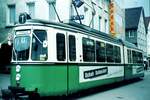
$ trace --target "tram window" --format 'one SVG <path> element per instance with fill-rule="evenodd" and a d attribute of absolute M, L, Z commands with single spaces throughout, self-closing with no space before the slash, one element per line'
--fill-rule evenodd
<path fill-rule="evenodd" d="M 132 63 L 132 61 L 131 50 L 127 50 L 128 62 L 128 63 Z"/>
<path fill-rule="evenodd" d="M 134 51 L 132 51 L 133 63 L 137 63 L 137 53 Z"/>
<path fill-rule="evenodd" d="M 105 43 L 97 41 L 96 42 L 96 58 L 97 62 L 105 62 L 106 51 L 105 47 Z"/>
<path fill-rule="evenodd" d="M 47 32 L 44 30 L 35 30 L 33 31 L 32 44 L 32 48 L 31 59 L 34 60 L 39 61 L 43 61 L 47 60 L 48 56 L 47 58 L 48 53 L 47 55 L 48 51 L 47 50 Z M 45 47 L 43 43 L 45 42 Z"/>
<path fill-rule="evenodd" d="M 83 38 L 82 41 L 83 45 L 82 43 L 83 49 L 83 61 L 88 61 L 86 62 L 90 61 L 88 62 L 94 62 L 95 60 L 95 44 L 94 40 L 86 38 Z"/>
<path fill-rule="evenodd" d="M 14 60 L 28 60 L 29 56 L 30 42 L 30 37 L 28 36 L 19 36 L 15 38 L 14 41 L 13 57 Z M 23 32 L 26 33 L 26 31 L 22 31 L 23 34 Z"/>
<path fill-rule="evenodd" d="M 139 63 L 143 63 L 143 57 L 142 53 L 138 52 L 138 57 L 137 62 Z"/>
<path fill-rule="evenodd" d="M 60 33 L 57 33 L 56 38 L 57 52 L 57 60 L 61 61 L 65 61 L 66 57 L 65 46 L 65 35 Z"/>
<path fill-rule="evenodd" d="M 75 61 L 76 59 L 76 45 L 75 36 L 71 35 L 69 35 L 69 57 L 70 61 Z"/>
<path fill-rule="evenodd" d="M 113 51 L 113 45 L 107 44 L 106 45 L 106 52 L 107 62 L 114 62 Z"/>
<path fill-rule="evenodd" d="M 116 63 L 120 63 L 121 61 L 121 60 L 120 47 L 114 46 L 114 60 Z"/>

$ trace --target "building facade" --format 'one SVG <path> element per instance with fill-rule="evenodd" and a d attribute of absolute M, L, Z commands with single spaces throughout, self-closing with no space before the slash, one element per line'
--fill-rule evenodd
<path fill-rule="evenodd" d="M 118 38 L 122 40 L 125 40 L 125 13 L 124 9 L 121 8 L 117 3 L 117 2 L 112 0 L 110 4 L 110 32 L 112 35 L 113 36 Z"/>
<path fill-rule="evenodd" d="M 144 51 L 144 55 L 146 59 L 147 55 L 147 35 L 146 31 L 145 20 L 144 9 L 142 7 L 138 7 L 136 8 L 129 8 L 125 10 L 125 14 L 126 26 L 126 35 L 125 33 L 126 40 L 134 44 L 140 49 Z"/>
<path fill-rule="evenodd" d="M 94 1 L 88 0 L 84 0 L 84 3 L 82 7 L 81 5 L 81 7 L 77 9 L 79 14 L 79 15 L 83 15 L 84 17 L 84 19 L 82 21 L 83 24 L 89 26 L 90 26 L 90 27 L 105 33 L 109 34 L 109 7 L 110 1 L 108 0 L 92 0 Z M 75 7 L 71 6 L 72 10 L 71 8 L 71 16 L 76 16 L 77 14 L 77 13 L 74 8 Z M 80 22 L 78 21 L 76 20 L 76 22 Z"/>
<path fill-rule="evenodd" d="M 145 18 L 146 19 L 146 23 L 147 35 L 147 50 L 148 64 L 150 68 L 150 16 Z"/>
<path fill-rule="evenodd" d="M 13 33 L 12 32 L 12 27 L 13 29 L 14 25 L 18 23 L 19 15 L 24 12 L 25 12 L 30 15 L 32 19 L 39 19 L 48 21 L 61 22 L 67 23 L 70 21 L 74 21 L 78 23 L 81 23 L 85 25 L 105 33 L 107 34 L 111 34 L 110 29 L 110 4 L 111 2 L 116 3 L 112 0 L 73 0 L 75 2 L 72 2 L 72 0 L 63 0 L 0 0 L 0 19 L 3 19 L 1 20 L 0 21 L 0 42 L 1 44 L 6 43 L 7 38 L 9 38 L 9 34 Z M 125 30 L 124 19 L 124 13 L 122 9 L 117 5 L 114 12 L 115 12 L 114 16 L 115 16 L 117 20 L 118 18 L 122 20 L 121 26 L 123 27 L 123 30 Z M 116 20 L 115 19 L 115 23 L 120 24 L 120 22 Z M 116 37 L 121 38 L 122 38 L 119 33 Z M 79 20 L 78 14 L 81 18 L 81 20 Z M 124 31 L 122 31 L 123 34 L 124 36 Z M 80 3 L 78 5 L 78 2 L 82 2 Z M 116 28 L 119 29 L 121 28 Z"/>
<path fill-rule="evenodd" d="M 32 19 L 40 19 L 48 21 L 60 22 L 58 21 L 60 20 L 65 23 L 69 22 L 73 16 L 77 16 L 77 12 L 76 12 L 71 0 L 65 0 L 65 2 L 62 0 L 0 0 L 0 5 L 1 9 L 0 14 L 0 23 L 0 43 L 2 44 L 6 42 L 8 36 L 12 31 L 13 26 L 18 23 L 18 20 L 20 13 L 26 12 L 27 13 L 31 16 Z M 88 0 L 84 0 L 84 4 L 80 7 L 76 7 L 77 10 L 79 14 L 84 16 L 84 19 L 81 20 L 83 24 L 106 33 L 109 33 L 109 0 L 92 0 L 94 1 Z M 73 21 L 79 22 L 79 20 L 75 20 Z"/>

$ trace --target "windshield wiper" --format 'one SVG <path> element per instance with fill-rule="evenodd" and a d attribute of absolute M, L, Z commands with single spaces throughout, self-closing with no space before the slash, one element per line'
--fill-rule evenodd
<path fill-rule="evenodd" d="M 13 53 L 14 51 L 16 62 L 17 60 L 17 54 L 13 46 Z"/>
<path fill-rule="evenodd" d="M 43 44 L 41 40 L 36 36 L 34 32 L 33 33 L 33 34 L 40 43 Z"/>

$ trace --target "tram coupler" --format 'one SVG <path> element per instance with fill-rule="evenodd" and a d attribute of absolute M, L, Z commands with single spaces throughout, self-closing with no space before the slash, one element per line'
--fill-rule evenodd
<path fill-rule="evenodd" d="M 21 87 L 15 87 L 9 86 L 8 89 L 5 89 L 1 90 L 2 94 L 2 99 L 5 100 L 9 100 L 13 99 L 18 100 L 23 100 L 21 99 L 26 100 L 34 100 L 32 99 L 36 100 L 34 99 L 38 100 L 40 96 L 39 95 L 37 92 L 38 91 L 25 91 L 25 88 Z"/>

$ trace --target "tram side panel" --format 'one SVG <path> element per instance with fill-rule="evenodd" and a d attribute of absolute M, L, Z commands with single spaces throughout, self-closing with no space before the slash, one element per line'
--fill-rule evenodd
<path fill-rule="evenodd" d="M 132 48 L 124 47 L 125 61 L 125 80 L 136 78 L 143 77 L 144 76 L 144 72 L 143 59 L 142 52 L 139 50 L 134 49 Z"/>
<path fill-rule="evenodd" d="M 124 71 L 125 73 L 124 74 L 125 80 L 130 79 L 131 79 L 132 75 L 132 65 L 130 64 L 128 64 L 128 56 L 130 55 L 127 55 L 127 47 L 125 46 L 123 47 L 124 51 Z"/>
<path fill-rule="evenodd" d="M 83 47 L 82 43 L 83 37 L 87 37 L 83 35 L 82 37 L 82 35 L 78 37 L 78 41 L 77 42 L 78 46 L 77 53 L 78 51 L 77 56 L 79 56 L 79 63 L 76 65 L 70 65 L 69 63 L 68 70 L 69 68 L 68 72 L 69 82 L 68 80 L 69 89 L 70 93 L 71 93 L 82 90 L 88 89 L 93 87 L 100 86 L 112 83 L 119 81 L 122 81 L 124 78 L 124 68 L 122 62 L 123 64 L 122 55 L 123 57 L 123 52 L 121 48 L 121 63 L 117 64 L 111 63 L 105 63 L 91 62 L 85 62 L 83 57 L 84 55 L 83 51 Z M 99 41 L 99 39 L 95 39 L 95 41 Z M 103 42 L 107 43 L 104 41 L 103 41 Z"/>

